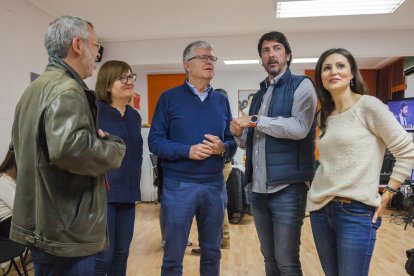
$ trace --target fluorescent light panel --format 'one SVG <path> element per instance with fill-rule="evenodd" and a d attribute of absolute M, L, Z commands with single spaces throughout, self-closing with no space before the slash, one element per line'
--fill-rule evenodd
<path fill-rule="evenodd" d="M 224 60 L 224 63 L 227 65 L 235 65 L 252 64 L 258 64 L 259 62 L 259 60 L 257 59 L 251 59 L 247 60 Z"/>
<path fill-rule="evenodd" d="M 293 58 L 292 63 L 316 63 L 318 60 L 318 58 Z"/>
<path fill-rule="evenodd" d="M 259 64 L 259 60 L 257 59 L 250 59 L 248 60 L 224 60 L 224 63 L 227 65 L 238 65 L 255 64 Z M 316 63 L 318 60 L 318 58 L 293 58 L 292 63 Z"/>
<path fill-rule="evenodd" d="M 305 1 L 277 1 L 276 10 L 276 18 L 286 18 L 309 17 L 334 16 L 349 15 L 376 14 L 381 14 L 392 13 L 406 0 L 309 0 Z"/>

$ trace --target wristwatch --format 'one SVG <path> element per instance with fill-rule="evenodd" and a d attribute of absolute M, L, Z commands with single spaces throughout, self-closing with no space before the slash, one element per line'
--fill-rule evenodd
<path fill-rule="evenodd" d="M 251 127 L 255 128 L 257 125 L 259 119 L 258 116 L 254 115 L 251 117 L 250 125 L 251 123 Z"/>

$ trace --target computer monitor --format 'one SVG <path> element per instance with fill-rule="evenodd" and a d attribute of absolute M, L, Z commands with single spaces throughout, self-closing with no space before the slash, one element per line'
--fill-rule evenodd
<path fill-rule="evenodd" d="M 414 184 L 414 170 L 412 170 L 411 177 L 411 184 Z"/>
<path fill-rule="evenodd" d="M 410 132 L 414 132 L 414 98 L 404 98 L 406 99 L 398 100 L 393 100 L 387 101 L 387 106 L 388 104 L 389 109 L 394 115 L 394 116 L 398 122 L 402 125 L 405 130 Z"/>

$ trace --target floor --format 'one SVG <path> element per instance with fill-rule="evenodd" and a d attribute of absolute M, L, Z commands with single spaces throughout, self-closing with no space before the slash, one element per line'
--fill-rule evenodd
<path fill-rule="evenodd" d="M 140 275 L 151 276 L 160 275 L 160 270 L 163 252 L 160 246 L 160 235 L 158 217 L 160 204 L 150 203 L 141 203 L 136 206 L 136 219 L 134 236 L 130 251 L 127 275 Z M 381 227 L 378 233 L 378 237 L 371 266 L 370 276 L 406 275 L 404 265 L 406 259 L 405 250 L 414 247 L 414 228 L 411 224 L 404 231 L 404 222 L 391 211 L 387 210 Z M 230 276 L 257 276 L 264 275 L 263 259 L 259 250 L 259 244 L 252 217 L 246 214 L 238 225 L 230 224 L 231 242 L 230 249 L 222 250 L 221 275 Z M 310 227 L 309 217 L 305 217 L 302 233 L 301 258 L 304 276 L 318 276 L 323 274 L 315 248 Z M 194 226 L 190 234 L 190 239 L 195 244 L 186 250 L 184 261 L 184 276 L 190 276 L 199 275 L 199 257 L 191 254 L 191 248 L 197 246 L 197 232 Z M 34 275 L 32 265 L 29 264 L 29 275 Z M 13 272 L 9 275 L 18 275 Z"/>

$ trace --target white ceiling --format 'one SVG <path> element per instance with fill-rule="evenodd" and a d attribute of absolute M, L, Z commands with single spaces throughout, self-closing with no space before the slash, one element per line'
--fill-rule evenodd
<path fill-rule="evenodd" d="M 307 51 L 308 43 L 318 43 L 318 39 L 309 42 L 309 35 L 303 43 L 296 37 L 302 33 L 308 35 L 314 33 L 331 35 L 344 33 L 348 35 L 356 32 L 395 31 L 412 33 L 414 29 L 414 0 L 406 0 L 401 7 L 392 14 L 380 15 L 327 17 L 296 19 L 275 19 L 275 12 L 276 0 L 211 0 L 207 1 L 195 0 L 74 0 L 67 1 L 55 0 L 25 0 L 53 17 L 66 14 L 75 15 L 90 21 L 95 25 L 98 35 L 103 42 L 110 45 L 121 41 L 134 43 L 146 40 L 154 40 L 158 41 L 181 38 L 187 41 L 193 37 L 209 40 L 210 37 L 219 38 L 254 36 L 256 41 L 265 32 L 276 30 L 284 32 L 288 37 L 296 35 L 295 45 L 291 45 L 294 53 L 300 53 L 300 57 L 315 57 L 315 52 L 320 54 L 321 50 Z M 362 68 L 376 68 L 388 59 L 396 54 L 401 54 L 396 50 L 385 51 L 378 56 L 367 54 L 366 47 L 376 47 L 365 43 L 358 52 L 358 45 L 353 47 L 353 52 Z M 168 71 L 174 70 L 180 66 L 178 57 L 170 57 L 170 63 L 163 60 L 155 60 L 148 64 L 132 63 L 137 69 L 153 71 L 157 69 Z M 253 51 L 243 51 L 239 50 L 237 58 L 252 58 Z M 231 67 L 241 71 L 245 68 L 261 68 L 257 65 Z M 221 47 L 235 47 L 225 43 L 214 43 L 217 51 L 217 44 Z M 304 65 L 292 65 L 296 68 L 308 68 L 314 66 Z M 230 48 L 220 52 L 231 52 Z M 329 48 L 321 46 L 321 49 Z M 357 40 L 353 43 L 358 44 Z"/>

